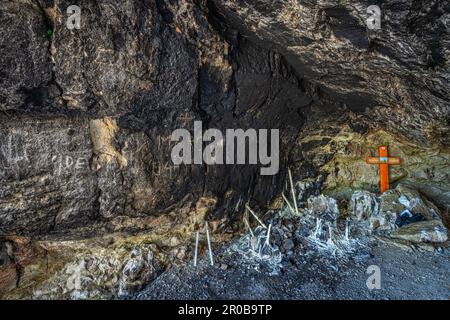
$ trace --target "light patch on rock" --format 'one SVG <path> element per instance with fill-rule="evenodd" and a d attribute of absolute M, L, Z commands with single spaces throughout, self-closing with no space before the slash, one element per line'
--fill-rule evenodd
<path fill-rule="evenodd" d="M 121 168 L 127 167 L 127 159 L 118 151 L 116 149 L 114 145 L 114 139 L 119 129 L 115 120 L 106 116 L 107 118 L 91 120 L 89 124 L 89 128 L 93 147 L 94 156 L 92 164 L 94 170 L 98 170 L 115 160 Z"/>
<path fill-rule="evenodd" d="M 123 247 L 116 250 L 110 250 L 106 248 L 98 248 L 94 249 L 90 252 L 81 252 L 76 254 L 62 269 L 47 280 L 35 287 L 32 294 L 32 299 L 109 299 L 117 296 L 122 297 L 132 293 L 140 289 L 146 284 L 153 280 L 156 275 L 155 263 L 157 263 L 149 246 L 139 246 L 137 245 L 130 249 Z"/>

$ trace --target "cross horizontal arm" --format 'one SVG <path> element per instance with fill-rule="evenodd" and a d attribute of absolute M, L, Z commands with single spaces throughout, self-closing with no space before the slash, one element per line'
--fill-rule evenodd
<path fill-rule="evenodd" d="M 391 165 L 397 165 L 401 164 L 401 159 L 399 158 L 388 158 L 388 164 Z"/>
<path fill-rule="evenodd" d="M 369 164 L 380 164 L 381 162 L 379 157 L 367 157 L 366 159 L 366 163 Z"/>
<path fill-rule="evenodd" d="M 369 164 L 384 164 L 395 165 L 399 165 L 401 162 L 400 158 L 389 158 L 371 157 L 367 157 L 366 159 L 366 163 Z"/>

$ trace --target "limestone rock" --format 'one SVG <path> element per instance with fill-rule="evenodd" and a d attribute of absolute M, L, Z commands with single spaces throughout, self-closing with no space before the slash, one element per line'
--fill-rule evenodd
<path fill-rule="evenodd" d="M 348 212 L 350 212 L 352 218 L 355 218 L 360 221 L 370 219 L 368 218 L 377 214 L 379 210 L 379 200 L 376 195 L 367 191 L 356 191 L 351 197 L 348 207 Z"/>
<path fill-rule="evenodd" d="M 0 236 L 0 296 L 3 294 L 15 289 L 20 286 L 30 286 L 34 281 L 33 268 L 38 268 L 43 266 L 43 264 L 37 267 L 35 261 L 38 260 L 45 260 L 48 254 L 46 250 L 29 239 L 15 236 Z M 51 268 L 46 268 L 50 271 L 51 271 Z"/>
<path fill-rule="evenodd" d="M 366 112 L 374 122 L 383 117 L 385 127 L 420 141 L 429 141 L 426 132 L 417 128 L 429 126 L 431 121 L 447 132 L 443 118 L 424 116 L 437 113 L 449 115 L 448 107 L 450 84 L 448 80 L 448 51 L 450 36 L 448 24 L 448 2 L 439 0 L 420 2 L 409 0 L 377 3 L 382 14 L 381 29 L 372 30 L 365 21 L 371 16 L 366 12 L 371 3 L 364 0 L 282 1 L 262 0 L 256 1 L 214 0 L 218 10 L 230 24 L 248 37 L 261 44 L 273 47 L 284 55 L 297 71 L 319 86 L 321 93 L 343 102 L 355 112 Z M 352 126 L 357 130 L 364 131 L 365 125 L 359 122 Z M 374 106 L 373 112 L 368 110 Z"/>
<path fill-rule="evenodd" d="M 398 201 L 403 205 L 405 209 L 415 213 L 423 216 L 425 220 L 430 220 L 440 218 L 440 210 L 431 202 L 426 199 L 416 190 L 403 184 L 399 184 L 395 189 L 400 195 Z"/>
<path fill-rule="evenodd" d="M 283 189 L 287 165 L 292 161 L 295 180 L 315 179 L 325 172 L 328 186 L 337 189 L 350 180 L 361 188 L 376 184 L 376 170 L 357 161 L 335 164 L 346 153 L 360 153 L 363 145 L 355 146 L 354 142 L 382 127 L 399 141 L 406 137 L 424 148 L 409 153 L 410 167 L 393 172 L 395 178 L 431 179 L 433 184 L 425 188 L 429 195 L 448 204 L 448 153 L 430 150 L 420 159 L 423 149 L 434 147 L 441 151 L 448 142 L 448 92 L 446 48 L 449 42 L 447 8 L 443 1 L 420 2 L 401 1 L 402 5 L 380 3 L 384 19 L 381 30 L 370 30 L 366 24 L 367 5 L 365 1 L 259 1 L 169 1 L 111 0 L 82 2 L 82 29 L 70 30 L 66 27 L 68 0 L 2 1 L 0 15 L 0 68 L 0 233 L 5 234 L 36 235 L 66 234 L 78 228 L 87 229 L 101 220 L 105 228 L 91 228 L 90 233 L 107 232 L 111 225 L 119 227 L 117 220 L 144 216 L 151 217 L 190 207 L 205 195 L 218 198 L 214 214 L 217 221 L 228 215 L 230 225 L 239 220 L 245 203 L 250 200 L 265 208 Z M 177 128 L 191 128 L 194 120 L 201 120 L 211 128 L 280 128 L 280 173 L 273 177 L 260 177 L 257 166 L 173 166 L 170 157 L 170 134 Z M 301 198 L 317 194 L 315 186 L 305 186 L 307 191 Z M 417 160 L 429 159 L 426 171 Z M 230 215 L 229 208 L 238 208 Z"/>
<path fill-rule="evenodd" d="M 155 276 L 155 269 L 153 265 L 154 261 L 152 252 L 148 251 L 146 257 L 140 248 L 133 250 L 129 259 L 126 263 L 122 271 L 120 280 L 119 285 L 119 291 L 118 296 L 124 296 L 130 294 L 140 289 L 151 281 Z"/>
<path fill-rule="evenodd" d="M 307 206 L 308 212 L 312 215 L 333 223 L 336 223 L 339 213 L 339 209 L 336 200 L 330 197 L 322 195 L 310 197 L 307 202 Z"/>
<path fill-rule="evenodd" d="M 422 198 L 417 191 L 402 185 L 400 185 L 394 190 L 389 190 L 380 196 L 380 206 L 378 215 L 372 218 L 373 223 L 381 230 L 395 230 L 396 228 L 395 224 L 402 214 L 405 213 L 412 216 L 419 215 L 425 220 L 440 219 L 440 212 L 432 203 Z"/>
<path fill-rule="evenodd" d="M 376 232 L 397 232 L 422 241 L 442 241 L 445 235 L 438 220 L 450 203 L 449 150 L 450 83 L 449 72 L 449 1 L 431 0 L 378 1 L 383 17 L 381 30 L 371 30 L 366 23 L 368 2 L 364 0 L 281 1 L 265 0 L 124 0 L 80 1 L 82 25 L 80 30 L 66 28 L 68 0 L 1 0 L 0 4 L 0 235 L 30 236 L 46 243 L 35 244 L 15 236 L 0 241 L 0 288 L 22 297 L 95 299 L 130 293 L 154 277 L 155 273 L 148 243 L 110 247 L 85 243 L 78 238 L 95 238 L 104 233 L 150 231 L 151 235 L 183 229 L 172 242 L 170 234 L 161 244 L 182 245 L 182 238 L 207 219 L 215 235 L 225 230 L 237 231 L 246 202 L 265 210 L 285 187 L 287 167 L 292 168 L 299 198 L 314 218 L 324 218 L 328 229 L 340 214 L 336 199 L 352 195 L 354 189 L 378 190 L 378 168 L 364 164 L 364 157 L 383 143 L 392 146 L 392 152 L 405 162 L 391 170 L 392 183 L 408 181 L 412 187 L 401 186 L 378 197 L 364 191 L 353 195 L 349 209 L 352 216 Z M 173 145 L 170 136 L 175 129 L 192 129 L 194 121 L 202 121 L 206 129 L 280 129 L 280 173 L 269 177 L 259 175 L 259 166 L 249 165 L 208 166 L 204 165 L 173 166 L 170 155 Z M 180 247 L 167 254 L 174 259 L 186 258 L 187 250 Z M 293 230 L 285 230 L 283 237 L 292 237 Z M 410 223 L 419 216 L 426 221 Z M 327 196 L 318 194 L 325 187 Z"/>
<path fill-rule="evenodd" d="M 389 233 L 394 231 L 401 227 L 400 230 L 411 224 L 423 221 L 438 221 L 444 227 L 441 221 L 441 214 L 438 208 L 432 203 L 421 196 L 419 192 L 407 186 L 400 184 L 395 189 L 387 191 L 380 196 L 374 194 L 366 191 L 358 191 L 353 194 L 349 203 L 348 210 L 351 217 L 358 221 L 367 222 L 370 230 L 383 233 Z"/>
<path fill-rule="evenodd" d="M 418 243 L 422 242 L 437 243 L 442 243 L 448 241 L 448 231 L 440 220 L 431 220 L 429 221 L 425 221 L 413 223 L 408 225 L 404 226 L 391 234 L 391 237 Z"/>
<path fill-rule="evenodd" d="M 320 194 L 320 190 L 322 183 L 322 179 L 318 178 L 320 179 L 306 179 L 299 181 L 295 183 L 295 187 L 297 198 L 298 204 L 305 203 L 309 197 L 313 196 L 317 196 Z"/>

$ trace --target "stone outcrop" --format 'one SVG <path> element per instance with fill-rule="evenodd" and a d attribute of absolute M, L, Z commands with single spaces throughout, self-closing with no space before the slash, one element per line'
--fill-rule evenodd
<path fill-rule="evenodd" d="M 440 220 L 431 220 L 429 221 L 424 221 L 411 224 L 403 227 L 399 229 L 390 235 L 394 238 L 405 240 L 416 243 L 445 243 L 448 239 L 448 231 Z"/>
<path fill-rule="evenodd" d="M 353 220 L 365 223 L 370 231 L 380 234 L 386 234 L 396 238 L 402 239 L 415 242 L 430 242 L 441 243 L 447 241 L 447 230 L 443 222 L 448 218 L 445 213 L 441 213 L 439 209 L 432 203 L 426 199 L 417 191 L 400 184 L 395 190 L 390 190 L 379 196 L 366 191 L 358 191 L 353 194 L 349 202 L 347 212 L 350 218 Z"/>
<path fill-rule="evenodd" d="M 170 237 L 154 233 L 150 236 L 142 234 L 133 236 L 122 234 L 80 240 L 60 241 L 33 241 L 20 237 L 0 237 L 0 298 L 5 299 L 108 299 L 127 296 L 139 290 L 150 282 L 160 273 L 171 265 L 185 262 L 187 256 L 180 254 L 181 250 L 187 250 L 185 243 L 181 237 L 176 244 Z"/>
<path fill-rule="evenodd" d="M 310 197 L 307 201 L 307 213 L 313 216 L 335 224 L 339 215 L 339 209 L 337 203 L 337 201 L 333 198 L 322 195 L 318 195 L 320 196 L 316 196 Z"/>
<path fill-rule="evenodd" d="M 351 197 L 349 204 L 348 210 L 356 220 L 360 221 L 367 220 L 371 216 L 379 211 L 379 201 L 375 195 L 367 191 L 356 191 Z"/>

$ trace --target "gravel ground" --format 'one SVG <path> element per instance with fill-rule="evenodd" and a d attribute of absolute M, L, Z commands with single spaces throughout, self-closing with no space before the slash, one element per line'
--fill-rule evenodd
<path fill-rule="evenodd" d="M 216 256 L 216 266 L 210 266 L 204 258 L 195 269 L 192 265 L 175 267 L 165 272 L 132 299 L 244 299 L 292 299 L 296 300 L 339 299 L 407 299 L 450 299 L 450 250 L 446 249 L 437 252 L 401 247 L 388 242 L 374 240 L 356 254 L 338 259 L 313 250 L 299 251 L 291 255 L 289 259 L 283 259 L 283 266 L 278 275 L 271 275 L 268 269 L 263 265 L 257 270 L 242 261 L 237 253 L 230 253 L 224 250 Z M 381 271 L 381 289 L 369 290 L 366 283 L 369 276 L 366 272 L 369 265 L 378 265 Z"/>

